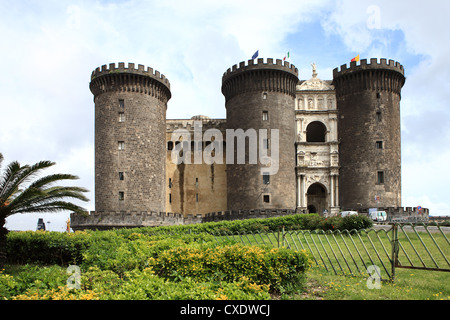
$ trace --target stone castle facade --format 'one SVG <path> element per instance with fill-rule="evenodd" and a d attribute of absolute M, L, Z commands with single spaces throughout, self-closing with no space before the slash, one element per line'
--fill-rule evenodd
<path fill-rule="evenodd" d="M 299 80 L 297 68 L 289 63 L 271 59 L 257 59 L 235 65 L 224 73 L 222 80 L 222 92 L 225 97 L 226 119 L 211 119 L 205 116 L 195 116 L 190 119 L 166 119 L 166 110 L 171 97 L 170 84 L 167 78 L 151 68 L 122 63 L 99 67 L 92 73 L 90 87 L 95 102 L 95 203 L 96 211 L 87 216 L 72 215 L 72 229 L 179 224 L 218 220 L 276 216 L 288 214 L 313 212 L 325 215 L 336 215 L 341 210 L 356 210 L 364 212 L 373 207 L 384 207 L 390 214 L 417 215 L 416 209 L 401 207 L 401 150 L 400 111 L 401 89 L 405 82 L 403 66 L 391 60 L 380 59 L 363 60 L 336 68 L 333 73 L 333 80 L 320 80 L 314 63 L 310 80 Z M 244 133 L 245 150 L 240 148 L 238 132 Z M 252 147 L 258 155 L 265 154 L 270 157 L 253 159 Z M 238 161 L 240 151 L 245 160 L 243 164 Z"/>

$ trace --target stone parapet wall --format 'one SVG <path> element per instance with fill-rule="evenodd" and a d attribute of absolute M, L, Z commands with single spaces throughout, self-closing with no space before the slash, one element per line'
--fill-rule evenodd
<path fill-rule="evenodd" d="M 241 220 L 278 217 L 296 214 L 295 210 L 279 209 L 262 209 L 260 210 L 254 210 L 222 211 L 210 213 L 203 215 L 199 214 L 195 215 L 190 214 L 186 215 L 173 213 L 159 212 L 98 212 L 92 211 L 87 215 L 75 214 L 71 213 L 71 227 L 74 231 L 87 229 L 96 230 L 101 230 L 123 228 L 152 227 L 178 225 L 185 225 L 228 220 Z"/>

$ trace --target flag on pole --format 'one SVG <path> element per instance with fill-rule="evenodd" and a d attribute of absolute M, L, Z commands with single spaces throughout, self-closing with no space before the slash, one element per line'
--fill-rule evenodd
<path fill-rule="evenodd" d="M 357 56 L 350 61 L 353 62 L 355 61 L 358 62 L 360 61 L 360 55 Z"/>
<path fill-rule="evenodd" d="M 252 57 L 253 60 L 257 58 L 259 55 L 259 50 L 257 50 Z"/>
<path fill-rule="evenodd" d="M 290 58 L 290 52 L 287 52 L 286 56 L 284 57 L 283 61 L 285 61 L 285 60 Z"/>

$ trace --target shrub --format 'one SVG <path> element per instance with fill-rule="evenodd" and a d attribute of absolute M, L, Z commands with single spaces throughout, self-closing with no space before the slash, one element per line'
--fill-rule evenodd
<path fill-rule="evenodd" d="M 14 296 L 24 294 L 30 291 L 30 295 L 38 295 L 50 289 L 65 285 L 68 277 L 65 268 L 58 266 L 43 267 L 36 265 L 24 265 L 26 266 L 15 267 L 14 276 L 10 275 L 5 272 L 0 273 L 0 298 L 4 298 L 8 299 Z"/>
<path fill-rule="evenodd" d="M 283 286 L 299 284 L 303 280 L 301 276 L 309 266 L 310 262 L 306 253 L 282 248 L 278 249 L 265 247 L 245 246 L 236 243 L 235 245 L 211 248 L 179 247 L 165 251 L 156 259 L 151 259 L 151 266 L 157 275 L 172 280 L 182 279 L 189 277 L 201 281 L 211 281 L 216 282 L 220 281 L 231 282 L 237 281 L 243 277 L 247 277 L 250 281 L 260 285 L 270 285 L 272 290 L 278 290 Z"/>
<path fill-rule="evenodd" d="M 81 262 L 82 256 L 82 252 L 88 247 L 91 240 L 91 234 L 86 232 L 65 233 L 44 231 L 26 231 L 22 232 L 9 232 L 7 238 L 7 257 L 9 263 L 18 264 L 36 263 L 45 264 L 57 264 L 62 265 L 77 264 Z"/>
<path fill-rule="evenodd" d="M 332 231 L 341 230 L 342 226 L 342 222 L 343 218 L 339 216 L 335 216 L 335 217 L 326 218 L 321 221 L 319 225 L 319 228 L 325 231 L 329 231 L 328 230 Z"/>
<path fill-rule="evenodd" d="M 369 217 L 360 215 L 353 215 L 351 216 L 347 216 L 343 218 L 342 217 L 342 222 L 340 228 L 340 230 L 357 230 L 368 229 L 372 227 L 373 226 L 373 222 Z"/>
<path fill-rule="evenodd" d="M 152 272 L 147 269 L 141 272 L 134 271 L 127 273 L 122 286 L 115 291 L 103 291 L 100 299 L 127 300 L 213 300 L 221 299 L 244 300 L 266 300 L 271 298 L 268 292 L 268 286 L 263 286 L 252 283 L 249 279 L 244 277 L 232 283 L 222 282 L 218 283 L 212 282 L 204 282 L 188 277 L 176 282 L 171 281 L 157 276 Z"/>

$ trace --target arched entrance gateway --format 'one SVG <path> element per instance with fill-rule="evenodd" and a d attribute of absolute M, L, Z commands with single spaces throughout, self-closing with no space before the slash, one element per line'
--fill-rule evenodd
<path fill-rule="evenodd" d="M 323 214 L 324 210 L 329 210 L 327 198 L 327 190 L 323 185 L 319 183 L 315 183 L 308 188 L 307 195 L 308 213 L 317 213 L 321 215 Z"/>

